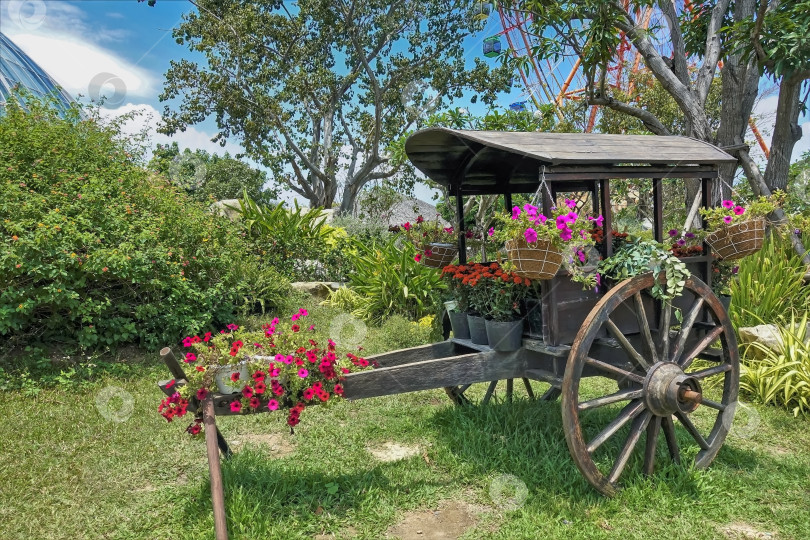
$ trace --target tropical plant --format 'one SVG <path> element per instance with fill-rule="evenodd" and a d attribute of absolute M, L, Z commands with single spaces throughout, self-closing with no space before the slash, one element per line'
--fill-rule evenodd
<path fill-rule="evenodd" d="M 369 321 L 379 322 L 394 314 L 399 314 L 411 320 L 416 320 L 425 316 L 435 314 L 438 310 L 438 303 L 445 286 L 439 272 L 420 264 L 414 260 L 415 248 L 407 243 L 400 247 L 393 238 L 385 244 L 369 246 L 361 246 L 360 253 L 354 260 L 354 270 L 349 276 L 349 284 L 361 297 L 354 315 Z"/>
<path fill-rule="evenodd" d="M 758 342 L 751 343 L 747 352 L 752 349 L 757 352 L 757 359 L 749 359 L 747 353 L 743 358 L 740 377 L 740 389 L 750 394 L 765 404 L 772 404 L 786 408 L 795 415 L 810 415 L 810 334 L 808 334 L 808 316 L 806 312 L 799 320 L 792 314 L 790 321 L 779 327 L 780 346 L 777 350 Z"/>
<path fill-rule="evenodd" d="M 680 261 L 665 245 L 649 240 L 635 239 L 626 243 L 610 257 L 599 262 L 598 269 L 601 278 L 606 278 L 610 281 L 617 282 L 649 272 L 653 272 L 657 279 L 651 291 L 653 297 L 663 300 L 672 300 L 682 293 L 686 281 L 691 275 L 684 262 Z M 660 279 L 662 272 L 664 279 Z"/>
<path fill-rule="evenodd" d="M 730 287 L 732 300 L 729 312 L 732 321 L 737 328 L 757 325 L 761 319 L 769 322 L 778 320 L 793 309 L 801 313 L 807 311 L 810 304 L 810 289 L 803 282 L 806 267 L 799 256 L 794 253 L 785 239 L 776 235 L 771 235 L 765 242 L 761 251 L 739 260 L 738 279 L 731 282 Z"/>

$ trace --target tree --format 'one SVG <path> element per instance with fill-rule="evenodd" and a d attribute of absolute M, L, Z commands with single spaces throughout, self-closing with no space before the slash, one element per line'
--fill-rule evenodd
<path fill-rule="evenodd" d="M 712 0 L 688 3 L 691 7 L 676 12 L 676 4 L 669 0 L 581 0 L 562 2 L 543 0 L 514 0 L 513 7 L 531 12 L 533 28 L 539 42 L 534 53 L 547 60 L 567 54 L 579 57 L 586 79 L 585 100 L 588 105 L 600 105 L 637 118 L 653 134 L 666 135 L 672 132 L 652 111 L 637 104 L 634 96 L 617 96 L 607 81 L 608 70 L 623 35 L 627 38 L 651 74 L 677 104 L 684 118 L 683 134 L 716 144 L 737 154 L 755 193 L 769 194 L 771 190 L 785 186 L 791 151 L 802 132 L 798 125 L 798 111 L 805 106 L 800 96 L 800 87 L 810 76 L 810 59 L 806 37 L 810 30 L 810 0 L 783 2 L 776 0 Z M 780 83 L 779 103 L 769 159 L 763 176 L 751 160 L 743 141 L 762 74 L 766 74 Z M 720 123 L 715 132 L 707 113 L 707 101 L 721 61 L 722 82 Z M 656 6 L 666 22 L 666 28 L 649 31 L 636 25 L 632 14 Z M 737 166 L 721 167 L 721 178 L 730 186 Z M 659 53 L 662 42 L 673 53 L 670 58 Z M 691 182 L 689 197 L 697 194 L 697 182 Z"/>
<path fill-rule="evenodd" d="M 311 206 L 332 207 L 341 186 L 340 212 L 351 212 L 358 192 L 369 181 L 394 177 L 401 164 L 392 164 L 384 149 L 409 130 L 425 108 L 441 106 L 444 101 L 461 98 L 472 92 L 471 100 L 493 103 L 497 91 L 508 89 L 509 70 L 503 66 L 492 69 L 476 58 L 473 68 L 466 67 L 463 39 L 483 26 L 475 15 L 476 1 L 300 0 L 293 8 L 282 2 L 237 0 L 192 0 L 198 11 L 187 14 L 174 33 L 177 42 L 204 56 L 204 62 L 172 61 L 161 100 L 181 99 L 178 109 L 165 108 L 163 132 L 174 133 L 213 115 L 219 127 L 218 141 L 235 135 L 250 157 L 270 169 L 278 181 L 309 200 Z"/>
<path fill-rule="evenodd" d="M 199 149 L 194 151 L 185 148 L 181 153 L 176 141 L 169 145 L 157 145 L 149 164 L 149 168 L 168 177 L 174 184 L 183 189 L 192 197 L 203 202 L 214 200 L 233 199 L 240 198 L 245 191 L 251 199 L 263 204 L 268 204 L 278 197 L 277 189 L 266 189 L 267 177 L 265 172 L 254 168 L 241 160 L 231 157 L 227 152 L 221 157 Z"/>

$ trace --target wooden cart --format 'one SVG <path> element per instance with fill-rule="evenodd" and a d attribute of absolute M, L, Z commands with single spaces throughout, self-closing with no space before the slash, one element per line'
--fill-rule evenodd
<path fill-rule="evenodd" d="M 607 496 L 615 493 L 624 474 L 653 473 L 659 453 L 678 463 L 688 457 L 699 467 L 709 466 L 729 433 L 738 394 L 739 358 L 734 332 L 725 309 L 710 287 L 712 257 L 707 245 L 702 256 L 684 259 L 693 276 L 686 283 L 683 294 L 669 305 L 653 299 L 650 293 L 655 281 L 652 274 L 635 277 L 600 292 L 584 291 L 562 271 L 553 279 L 541 282 L 541 295 L 532 303 L 522 348 L 505 354 L 460 338 L 372 357 L 381 367 L 345 376 L 345 397 L 353 400 L 443 387 L 452 401 L 460 405 L 475 402 L 474 394 L 486 403 L 501 384 L 507 400 L 512 398 L 514 380 L 523 385 L 530 397 L 549 401 L 561 396 L 564 435 L 574 462 L 591 485 Z M 683 137 L 465 131 L 432 127 L 414 134 L 406 142 L 406 152 L 416 167 L 433 180 L 448 187 L 457 204 L 460 263 L 466 262 L 463 210 L 464 197 L 487 194 L 504 196 L 506 210 L 512 208 L 512 193 L 541 193 L 543 211 L 548 215 L 559 194 L 588 193 L 595 213 L 604 215 L 603 257 L 612 255 L 612 226 L 610 184 L 613 180 L 652 179 L 653 233 L 657 241 L 664 241 L 662 183 L 663 178 L 695 179 L 700 185 L 703 206 L 708 206 L 719 166 L 735 159 L 710 144 Z M 230 450 L 213 423 L 214 414 L 227 414 L 231 396 L 215 396 L 207 401 L 206 428 L 211 466 L 215 507 L 222 496 L 216 447 L 229 454 Z M 168 350 L 162 352 L 177 380 L 184 376 Z M 585 377 L 599 378 L 583 384 Z"/>

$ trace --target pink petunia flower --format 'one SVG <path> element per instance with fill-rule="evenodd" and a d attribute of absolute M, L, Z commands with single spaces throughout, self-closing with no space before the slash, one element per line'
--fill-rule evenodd
<path fill-rule="evenodd" d="M 729 224 L 731 223 L 733 219 L 732 216 L 724 216 L 723 219 L 724 223 Z"/>
<path fill-rule="evenodd" d="M 298 376 L 301 378 L 306 378 L 309 374 L 308 370 L 303 368 L 298 371 Z"/>
<path fill-rule="evenodd" d="M 536 231 L 532 228 L 527 228 L 524 234 L 524 237 L 527 243 L 534 243 L 536 242 L 538 237 Z"/>
<path fill-rule="evenodd" d="M 234 324 L 228 324 L 227 327 L 228 330 L 234 331 L 238 329 L 239 328 L 238 325 Z"/>
<path fill-rule="evenodd" d="M 421 261 L 422 255 L 419 253 L 417 253 L 414 257 L 414 261 L 418 263 Z"/>
<path fill-rule="evenodd" d="M 494 227 L 490 227 L 490 229 L 488 231 L 488 236 L 492 237 L 494 234 Z"/>
<path fill-rule="evenodd" d="M 521 215 L 521 211 L 520 207 L 516 206 L 514 206 L 512 210 L 512 218 L 513 220 L 517 220 L 520 216 Z"/>
<path fill-rule="evenodd" d="M 279 406 L 279 405 L 278 401 L 274 399 L 270 399 L 267 404 L 268 409 L 272 411 L 278 410 Z"/>
<path fill-rule="evenodd" d="M 734 202 L 730 200 L 726 200 L 722 201 L 722 207 L 726 209 L 730 209 L 734 207 Z"/>
<path fill-rule="evenodd" d="M 237 400 L 236 400 L 232 402 L 231 401 L 230 408 L 231 412 L 237 413 L 241 411 L 242 406 L 241 401 Z"/>
<path fill-rule="evenodd" d="M 187 353 L 185 356 L 184 361 L 185 363 L 189 363 L 194 362 L 197 360 L 197 356 L 195 354 L 191 353 Z"/>
<path fill-rule="evenodd" d="M 742 215 L 745 211 L 745 209 L 744 208 L 740 206 L 736 206 L 733 210 L 734 214 L 737 215 Z"/>

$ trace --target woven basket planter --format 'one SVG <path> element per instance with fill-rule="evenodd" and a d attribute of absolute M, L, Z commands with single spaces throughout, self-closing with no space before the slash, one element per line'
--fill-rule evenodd
<path fill-rule="evenodd" d="M 442 268 L 452 263 L 458 254 L 458 250 L 457 246 L 453 244 L 437 243 L 432 243 L 425 246 L 423 254 L 420 262 L 426 266 L 434 268 Z"/>
<path fill-rule="evenodd" d="M 562 263 L 564 255 L 547 240 L 539 240 L 535 243 L 530 245 L 522 239 L 508 241 L 505 245 L 508 258 L 516 267 L 515 273 L 524 278 L 545 280 L 554 278 Z"/>
<path fill-rule="evenodd" d="M 762 248 L 765 232 L 765 218 L 755 218 L 715 231 L 707 236 L 706 241 L 712 249 L 716 257 L 726 260 L 738 259 L 756 252 Z"/>

